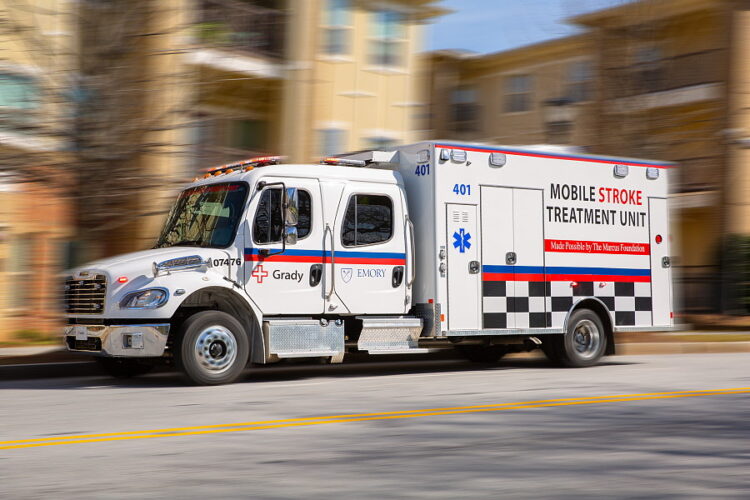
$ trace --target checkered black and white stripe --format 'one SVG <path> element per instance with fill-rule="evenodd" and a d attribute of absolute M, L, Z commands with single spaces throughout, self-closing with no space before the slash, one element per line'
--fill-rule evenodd
<path fill-rule="evenodd" d="M 651 283 L 645 282 L 577 282 L 575 287 L 568 281 L 541 282 L 521 281 L 483 281 L 483 328 L 487 329 L 510 328 L 543 328 L 547 327 L 562 328 L 569 311 L 576 302 L 588 297 L 596 297 L 607 307 L 612 317 L 613 324 L 619 326 L 652 325 Z"/>

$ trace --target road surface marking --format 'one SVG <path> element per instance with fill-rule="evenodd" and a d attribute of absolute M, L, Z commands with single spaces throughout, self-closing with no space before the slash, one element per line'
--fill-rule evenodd
<path fill-rule="evenodd" d="M 485 405 L 453 407 L 373 413 L 363 413 L 301 418 L 186 427 L 107 433 L 58 436 L 9 441 L 0 441 L 0 450 L 99 442 L 223 433 L 290 427 L 296 427 L 337 423 L 427 417 L 432 416 L 501 411 L 566 406 L 640 401 L 735 394 L 750 394 L 750 387 L 724 389 L 650 393 L 543 400 Z"/>

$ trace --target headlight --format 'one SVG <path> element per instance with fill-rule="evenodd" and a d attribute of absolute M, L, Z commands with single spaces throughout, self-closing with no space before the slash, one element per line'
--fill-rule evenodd
<path fill-rule="evenodd" d="M 121 301 L 120 308 L 135 309 L 154 309 L 163 306 L 167 301 L 169 297 L 167 290 L 154 288 L 130 293 Z"/>

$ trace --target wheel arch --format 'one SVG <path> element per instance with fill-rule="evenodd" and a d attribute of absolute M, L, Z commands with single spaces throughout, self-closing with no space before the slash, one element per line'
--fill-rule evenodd
<path fill-rule="evenodd" d="M 218 286 L 210 286 L 195 291 L 185 298 L 173 315 L 171 321 L 175 330 L 187 317 L 198 312 L 206 310 L 215 310 L 227 313 L 237 319 L 245 328 L 250 341 L 250 361 L 262 363 L 266 356 L 261 325 L 261 316 L 242 295 L 230 288 Z"/>
<path fill-rule="evenodd" d="M 595 297 L 587 297 L 575 303 L 568 312 L 564 324 L 564 330 L 567 331 L 570 316 L 576 311 L 582 309 L 588 309 L 594 312 L 600 319 L 604 327 L 607 338 L 607 346 L 604 355 L 615 355 L 614 331 L 613 327 L 612 316 L 606 305 L 602 301 Z"/>

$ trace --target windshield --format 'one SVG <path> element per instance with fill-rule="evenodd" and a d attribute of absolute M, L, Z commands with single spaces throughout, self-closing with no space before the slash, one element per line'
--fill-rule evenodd
<path fill-rule="evenodd" d="M 170 213 L 156 247 L 188 246 L 225 248 L 232 243 L 240 217 L 242 213 L 247 192 L 247 185 L 243 183 L 227 183 L 223 184 L 211 184 L 187 189 L 180 194 Z"/>

